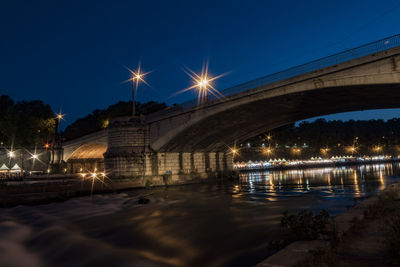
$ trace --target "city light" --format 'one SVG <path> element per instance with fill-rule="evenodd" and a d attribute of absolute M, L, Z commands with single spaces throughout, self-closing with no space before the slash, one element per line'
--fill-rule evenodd
<path fill-rule="evenodd" d="M 10 158 L 14 158 L 15 156 L 15 152 L 14 151 L 10 151 L 9 150 L 8 155 Z"/>
<path fill-rule="evenodd" d="M 382 147 L 378 145 L 374 147 L 373 146 L 373 151 L 377 152 L 377 153 L 382 151 Z"/>
<path fill-rule="evenodd" d="M 32 157 L 32 159 L 36 160 L 37 158 L 38 160 L 38 155 L 37 154 L 33 154 Z"/>
<path fill-rule="evenodd" d="M 269 155 L 268 156 L 272 154 L 273 150 L 273 149 L 269 147 L 264 149 L 263 148 L 263 152 L 265 155 Z"/>
<path fill-rule="evenodd" d="M 358 150 L 357 149 L 354 145 L 352 146 L 347 147 L 347 149 L 346 149 L 348 152 L 353 154 L 354 153 Z"/>
<path fill-rule="evenodd" d="M 150 73 L 152 72 L 142 72 L 140 62 L 138 68 L 135 72 L 127 67 L 126 68 L 130 73 L 131 74 L 131 78 L 124 82 L 132 82 L 132 116 L 135 116 L 136 114 L 136 103 L 135 97 L 137 93 L 138 89 L 139 83 L 142 82 L 148 86 L 151 87 L 144 79 L 144 77 Z"/>
<path fill-rule="evenodd" d="M 233 158 L 234 159 L 236 155 L 239 155 L 239 150 L 236 146 L 236 143 L 234 143 L 234 145 L 232 147 L 228 146 L 227 145 L 228 149 L 228 154 L 231 154 Z"/>
<path fill-rule="evenodd" d="M 56 114 L 56 118 L 60 124 L 61 120 L 65 120 L 64 119 L 65 114 L 62 114 L 61 110 L 60 112 Z"/>
<path fill-rule="evenodd" d="M 150 73 L 151 73 L 151 71 L 147 72 L 142 72 L 140 62 L 138 68 L 136 71 L 132 70 L 131 69 L 126 67 L 126 69 L 130 72 L 131 76 L 131 78 L 125 82 L 132 81 L 133 83 L 135 92 L 137 92 L 137 87 L 140 81 L 141 82 L 145 83 L 147 86 L 151 87 L 150 86 L 144 79 L 144 77 Z"/>
<path fill-rule="evenodd" d="M 218 99 L 224 96 L 213 86 L 213 82 L 218 79 L 228 74 L 226 73 L 213 77 L 209 75 L 208 68 L 208 60 L 203 66 L 200 74 L 196 73 L 187 67 L 185 67 L 184 72 L 193 80 L 193 85 L 176 93 L 175 95 L 188 91 L 195 90 L 197 91 L 197 99 L 198 105 L 202 105 L 207 103 L 209 95 L 211 95 Z"/>
<path fill-rule="evenodd" d="M 292 152 L 291 150 L 292 154 L 297 154 L 295 155 L 301 154 L 301 149 L 299 148 L 292 148 Z"/>
<path fill-rule="evenodd" d="M 109 179 L 106 174 L 105 172 L 98 173 L 96 172 L 97 168 L 95 168 L 93 172 L 84 173 L 80 173 L 81 178 L 82 176 L 82 181 L 84 181 L 89 180 L 91 183 L 91 193 L 93 193 L 94 188 L 96 181 L 101 183 L 104 185 L 106 185 L 105 180 L 105 178 Z"/>
<path fill-rule="evenodd" d="M 321 148 L 320 150 L 322 155 L 325 155 L 323 156 L 327 155 L 330 150 L 329 148 Z"/>

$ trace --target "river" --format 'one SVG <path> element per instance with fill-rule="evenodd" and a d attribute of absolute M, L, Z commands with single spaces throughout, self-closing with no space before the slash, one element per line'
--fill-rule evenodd
<path fill-rule="evenodd" d="M 33 206 L 19 206 L 0 210 L 0 266 L 178 266 L 253 266 L 269 255 L 267 248 L 268 242 L 279 237 L 279 224 L 282 213 L 286 210 L 292 213 L 307 209 L 317 212 L 324 209 L 332 216 L 343 212 L 357 201 L 374 194 L 400 179 L 399 163 L 330 168 L 240 173 L 239 181 L 230 182 L 224 181 L 173 187 L 131 190 L 120 193 L 74 198 L 64 202 Z M 150 203 L 145 205 L 138 204 L 138 199 L 142 195 L 150 199 Z"/>

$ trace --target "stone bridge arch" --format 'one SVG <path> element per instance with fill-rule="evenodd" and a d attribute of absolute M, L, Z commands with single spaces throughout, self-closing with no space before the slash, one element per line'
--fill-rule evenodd
<path fill-rule="evenodd" d="M 107 149 L 108 144 L 107 135 L 107 130 L 103 130 L 75 139 L 66 142 L 62 144 L 63 151 L 62 160 L 67 164 L 67 173 L 75 173 L 83 171 L 93 171 L 96 169 L 100 171 L 104 170 L 104 154 Z"/>
<path fill-rule="evenodd" d="M 374 54 L 281 81 L 256 88 L 225 98 L 222 102 L 209 105 L 201 109 L 197 108 L 159 119 L 153 119 L 150 124 L 151 147 L 156 151 L 170 152 L 183 151 L 224 151 L 235 142 L 240 142 L 266 131 L 297 121 L 318 116 L 350 111 L 390 108 L 400 108 L 400 47 Z"/>
<path fill-rule="evenodd" d="M 100 171 L 103 172 L 104 170 L 104 154 L 107 149 L 107 145 L 99 143 L 87 143 L 89 144 L 84 144 L 77 148 L 70 156 L 67 161 L 67 171 L 70 173 L 76 173 L 83 172 L 83 173 Z"/>

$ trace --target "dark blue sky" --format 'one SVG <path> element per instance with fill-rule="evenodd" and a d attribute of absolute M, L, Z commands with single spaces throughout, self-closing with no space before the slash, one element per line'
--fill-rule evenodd
<path fill-rule="evenodd" d="M 104 108 L 118 101 L 131 99 L 131 86 L 122 82 L 130 76 L 124 66 L 136 68 L 140 58 L 144 70 L 152 70 L 147 79 L 153 89 L 141 85 L 137 99 L 143 103 L 150 100 L 165 101 L 169 104 L 179 103 L 194 97 L 190 92 L 171 98 L 172 94 L 189 86 L 192 82 L 182 70 L 183 64 L 198 72 L 207 57 L 210 62 L 210 72 L 217 75 L 228 71 L 232 72 L 216 82 L 217 89 L 221 90 L 243 82 L 324 56 L 399 33 L 400 25 L 400 4 L 397 0 L 295 1 L 140 1 L 54 1 L 2 1 L 0 5 L 0 94 L 7 94 L 17 100 L 41 99 L 57 111 L 61 108 L 67 115 L 68 124 L 98 108 Z M 332 118 L 348 119 L 383 118 L 400 117 L 400 110 L 385 110 L 336 115 Z"/>

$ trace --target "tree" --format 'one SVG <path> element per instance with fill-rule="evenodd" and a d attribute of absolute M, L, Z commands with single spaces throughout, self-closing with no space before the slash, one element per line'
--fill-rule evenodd
<path fill-rule="evenodd" d="M 103 110 L 95 109 L 92 113 L 88 115 L 83 118 L 78 119 L 70 125 L 66 127 L 64 133 L 64 137 L 68 140 L 76 138 L 88 134 L 98 131 L 107 127 L 110 120 L 117 117 L 130 116 L 132 111 L 132 102 L 119 101 L 118 103 L 109 106 L 107 109 Z M 165 109 L 166 107 L 165 103 L 159 103 L 151 101 L 147 103 L 141 104 L 139 101 L 136 106 L 136 111 L 138 115 L 141 114 L 145 115 L 159 111 Z"/>
<path fill-rule="evenodd" d="M 41 146 L 45 143 L 50 140 L 54 133 L 55 125 L 54 113 L 49 105 L 45 104 L 39 100 L 15 102 L 7 96 L 3 95 L 0 98 L 0 137 L 6 146 L 19 146 L 26 147 Z"/>

